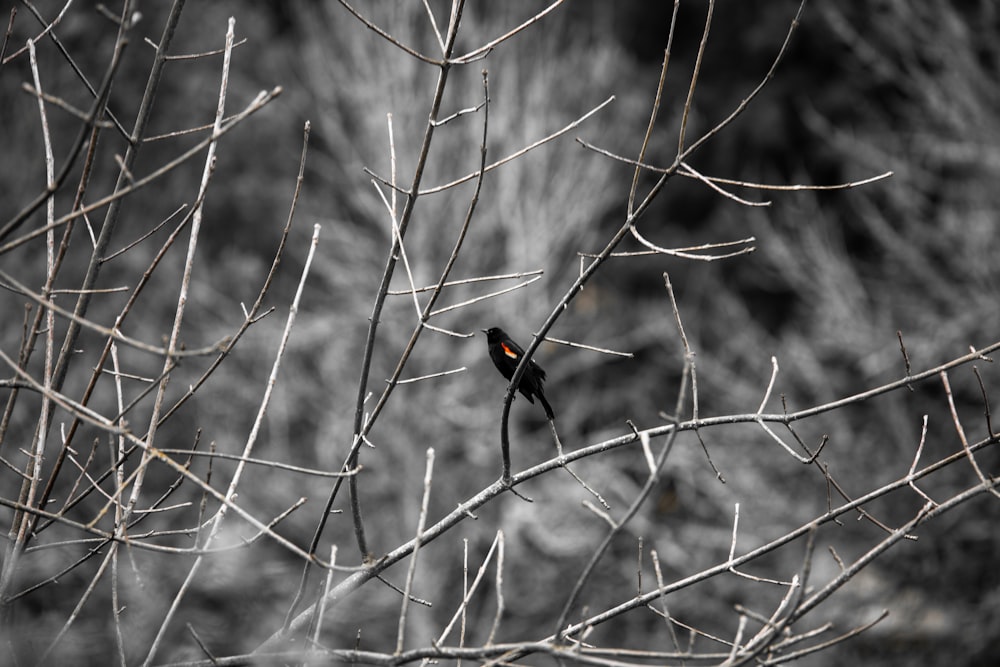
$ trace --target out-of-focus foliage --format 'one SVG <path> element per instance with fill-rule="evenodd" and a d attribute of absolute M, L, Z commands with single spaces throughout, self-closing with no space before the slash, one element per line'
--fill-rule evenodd
<path fill-rule="evenodd" d="M 564 444 L 571 449 L 627 430 L 625 419 L 647 428 L 673 409 L 682 358 L 661 274 L 669 272 L 697 361 L 702 416 L 756 411 L 776 357 L 781 368 L 775 389 L 794 411 L 900 378 L 905 370 L 896 332 L 900 330 L 914 371 L 930 367 L 997 339 L 1000 108 L 998 12 L 988 0 L 977 3 L 813 3 L 776 77 L 749 110 L 694 157 L 692 165 L 707 175 L 775 184 L 847 182 L 892 169 L 894 178 L 857 190 L 828 193 L 738 191 L 743 197 L 773 200 L 770 208 L 745 208 L 694 181 L 675 179 L 640 224 L 649 239 L 673 247 L 756 236 L 755 253 L 711 264 L 664 258 L 612 259 L 549 333 L 555 337 L 636 353 L 629 361 L 546 343 L 539 351 Z M 230 97 L 242 104 L 262 88 L 283 85 L 282 97 L 223 144 L 206 207 L 201 261 L 185 334 L 194 346 L 223 337 L 241 320 L 240 302 L 253 299 L 287 215 L 304 119 L 314 124 L 306 187 L 273 300 L 288 303 L 313 222 L 323 224 L 321 245 L 257 454 L 329 469 L 340 467 L 350 445 L 360 363 L 373 298 L 392 237 L 385 210 L 363 167 L 389 178 L 388 113 L 402 182 L 411 175 L 437 72 L 387 44 L 333 3 L 201 3 L 186 10 L 175 52 L 219 49 L 229 14 L 248 43 L 235 51 Z M 490 72 L 489 160 L 495 160 L 566 125 L 613 94 L 615 102 L 576 131 L 486 176 L 474 222 L 453 278 L 544 269 L 543 279 L 507 296 L 443 316 L 436 324 L 466 333 L 497 324 L 526 341 L 579 272 L 579 253 L 595 252 L 624 217 L 631 169 L 580 147 L 574 135 L 622 155 L 636 155 L 646 126 L 670 18 L 670 4 L 573 2 L 476 65 L 452 70 L 443 116 L 482 101 L 482 68 Z M 818 614 L 843 632 L 890 608 L 892 617 L 859 638 L 808 659 L 812 665 L 932 663 L 983 665 L 1000 639 L 997 500 L 983 499 L 893 550 Z M 828 499 L 820 471 L 794 462 L 761 432 L 713 430 L 705 441 L 727 484 L 720 484 L 693 436 L 680 438 L 657 492 L 601 566 L 581 605 L 633 595 L 638 535 L 658 551 L 667 579 L 679 579 L 726 558 L 734 503 L 742 504 L 740 547 L 758 546 L 823 512 Z M 426 446 L 438 452 L 431 517 L 440 516 L 497 478 L 500 403 L 505 385 L 489 364 L 483 340 L 425 334 L 407 377 L 462 367 L 467 371 L 398 388 L 363 452 L 362 502 L 374 551 L 381 553 L 413 535 Z M 434 597 L 434 608 L 413 611 L 409 637 L 426 644 L 458 603 L 463 538 L 477 563 L 500 527 L 506 534 L 506 611 L 498 641 L 550 634 L 563 597 L 538 595 L 540 586 L 568 589 L 607 527 L 580 505 L 589 496 L 566 475 L 550 475 L 524 489 L 533 505 L 507 495 L 425 550 L 418 572 L 417 597 Z M 920 438 L 920 417 L 929 414 L 926 459 L 955 450 L 955 434 L 940 385 L 932 382 L 810 421 L 799 434 L 813 446 L 829 434 L 824 456 L 849 492 L 873 488 L 905 473 Z M 300 564 L 267 546 L 213 559 L 178 612 L 219 655 L 249 650 L 280 625 Z M 719 2 L 692 112 L 690 137 L 723 119 L 760 81 L 781 43 L 797 3 Z M 261 321 L 199 396 L 168 427 L 179 448 L 189 446 L 197 429 L 222 452 L 237 452 L 252 422 L 283 320 L 283 312 Z M 5 220 L 45 184 L 35 101 L 17 88 L 31 76 L 23 58 L 0 68 L 0 219 Z M 468 185 L 421 198 L 406 249 L 418 287 L 436 281 L 473 193 Z M 171 62 L 154 118 L 154 133 L 211 122 L 218 69 L 211 60 Z M 281 524 L 281 533 L 306 544 L 331 481 L 278 475 L 265 468 L 248 471 L 246 506 L 264 516 L 276 515 L 302 495 L 310 502 Z M 185 572 L 166 557 L 135 550 L 136 573 L 122 573 L 128 596 L 150 602 L 123 615 L 128 645 L 143 648 Z M 676 127 L 704 18 L 704 4 L 683 2 L 663 110 L 647 162 L 668 164 L 676 149 Z M 363 626 L 362 645 L 382 649 L 395 634 L 397 593 L 373 587 L 351 604 L 329 611 L 330 634 L 341 644 Z M 10 628 L 43 645 L 66 619 L 88 578 L 77 572 L 21 601 Z M 477 169 L 482 116 L 471 113 L 439 128 L 423 187 L 444 183 Z M 735 603 L 768 610 L 733 578 L 714 580 L 712 597 L 684 592 L 668 601 L 677 619 L 731 637 Z M 172 174 L 129 209 L 113 248 L 135 240 L 195 193 L 200 170 Z M 644 481 L 645 459 L 631 449 L 578 465 L 577 472 L 619 509 Z M 106 66 L 112 33 L 98 15 L 80 8 L 67 18 L 58 36 L 93 81 Z M 371 384 L 376 397 L 413 329 L 413 302 L 394 295 L 383 313 Z M 418 50 L 435 51 L 422 3 L 385 2 L 362 8 L 376 23 Z M 108 660 L 107 589 L 86 604 L 103 612 L 78 620 L 63 643 L 80 665 Z M 519 3 L 469 3 L 459 45 L 479 45 L 532 14 Z M 536 404 L 514 403 L 515 469 L 550 458 L 552 445 Z M 137 35 L 111 104 L 128 128 L 149 66 Z M 49 44 L 40 44 L 45 89 L 85 109 L 89 98 Z M 130 333 L 145 340 L 168 328 L 177 292 L 165 288 L 137 312 Z M 634 648 L 665 648 L 663 622 L 646 624 L 609 623 L 598 631 Z M 970 370 L 962 367 L 952 377 L 961 415 L 981 433 L 981 396 Z M 820 535 L 821 546 L 855 539 L 859 553 L 880 531 L 852 518 Z M 5 270 L 42 279 L 41 243 L 0 259 Z M 23 300 L 6 293 L 0 338 L 5 350 L 17 348 Z M 140 164 L 147 171 L 195 140 L 180 137 L 145 146 Z M 889 525 L 913 514 L 921 499 L 892 499 L 870 510 Z M 345 493 L 324 541 L 351 544 L 352 529 Z M 25 582 L 66 566 L 53 552 L 26 559 Z M 201 656 L 177 621 L 164 660 Z M 79 123 L 52 110 L 57 157 Z M 157 39 L 163 7 L 144 2 L 140 34 Z M 128 253 L 101 280 L 108 287 L 137 272 Z M 441 306 L 482 294 L 478 285 L 449 290 Z M 469 627 L 487 628 L 494 600 L 486 596 Z M 816 580 L 836 575 L 837 562 L 819 554 Z M 775 570 L 797 568 L 792 553 L 773 558 Z M 17 20 L 10 44 L 24 43 L 28 21 Z M 100 164 L 94 179 L 113 183 L 116 167 Z M 1000 373 L 986 362 L 978 365 L 988 387 Z M 967 470 L 954 470 L 955 490 L 973 482 Z M 12 432 L 29 439 L 33 423 L 15 422 Z M 77 391 L 91 369 L 82 368 L 69 382 Z M 396 270 L 393 289 L 407 288 L 406 271 Z M 180 369 L 177 392 L 198 373 Z M 231 543 L 247 537 L 233 524 Z M 0 484 L 17 484 L 5 469 Z"/>

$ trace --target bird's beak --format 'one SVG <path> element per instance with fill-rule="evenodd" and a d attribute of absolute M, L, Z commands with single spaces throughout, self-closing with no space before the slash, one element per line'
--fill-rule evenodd
<path fill-rule="evenodd" d="M 486 334 L 489 332 L 485 329 L 481 329 L 480 331 L 485 334 Z"/>

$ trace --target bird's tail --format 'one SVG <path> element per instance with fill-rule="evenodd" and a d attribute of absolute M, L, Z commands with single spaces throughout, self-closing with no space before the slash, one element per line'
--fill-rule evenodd
<path fill-rule="evenodd" d="M 555 416 L 553 410 L 551 406 L 545 397 L 541 392 L 537 392 L 536 395 L 539 399 L 546 414 L 548 420 L 553 421 Z"/>

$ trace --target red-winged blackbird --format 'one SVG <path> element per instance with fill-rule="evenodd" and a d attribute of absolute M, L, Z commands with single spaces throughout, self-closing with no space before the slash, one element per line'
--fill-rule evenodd
<path fill-rule="evenodd" d="M 511 379 L 524 354 L 523 349 L 516 343 L 501 329 L 497 327 L 493 327 L 487 330 L 481 330 L 486 334 L 490 356 L 495 366 L 507 380 Z M 534 360 L 530 360 L 519 382 L 518 390 L 530 403 L 534 403 L 533 397 L 537 397 L 541 403 L 549 420 L 554 420 L 554 413 L 543 392 L 543 383 L 546 378 L 546 373 Z"/>

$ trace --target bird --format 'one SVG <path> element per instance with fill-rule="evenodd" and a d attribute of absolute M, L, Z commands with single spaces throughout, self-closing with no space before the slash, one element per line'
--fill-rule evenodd
<path fill-rule="evenodd" d="M 524 355 L 524 351 L 505 331 L 498 327 L 480 330 L 486 334 L 490 358 L 498 370 L 506 379 L 510 380 Z M 543 384 L 546 378 L 546 372 L 533 359 L 528 362 L 517 388 L 530 403 L 534 404 L 534 397 L 538 398 L 549 420 L 554 420 L 554 411 L 544 395 Z"/>

